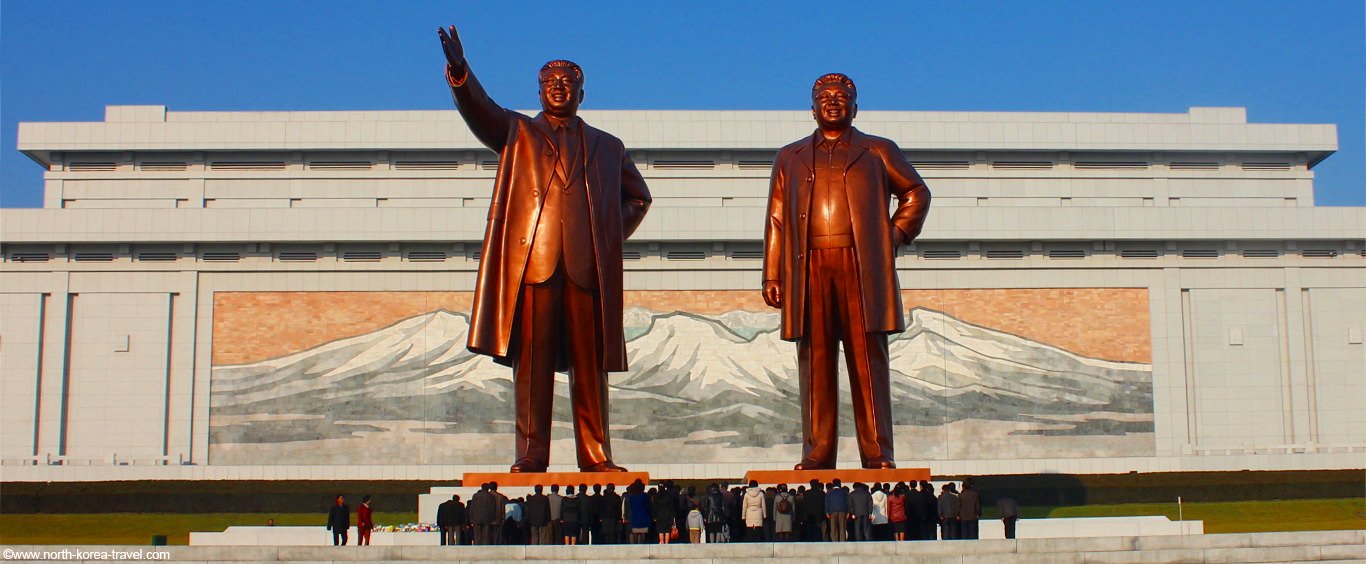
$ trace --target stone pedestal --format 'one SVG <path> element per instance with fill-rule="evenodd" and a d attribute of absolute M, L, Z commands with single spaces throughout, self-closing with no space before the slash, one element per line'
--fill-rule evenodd
<path fill-rule="evenodd" d="M 890 483 L 920 481 L 929 481 L 931 477 L 930 468 L 864 469 L 846 469 L 812 470 L 750 470 L 745 475 L 744 482 L 756 481 L 761 484 L 805 484 L 814 479 L 826 484 L 837 478 L 843 483 L 849 484 L 857 482 L 870 483 L 881 482 Z"/>
<path fill-rule="evenodd" d="M 638 479 L 647 484 L 651 481 L 648 472 L 554 472 L 528 473 L 466 472 L 462 478 L 462 486 L 475 488 L 486 482 L 495 482 L 501 487 L 530 487 L 536 485 L 549 486 L 553 484 L 570 485 L 585 484 L 591 486 L 597 484 L 605 485 L 610 484 L 621 486 L 629 485 Z"/>

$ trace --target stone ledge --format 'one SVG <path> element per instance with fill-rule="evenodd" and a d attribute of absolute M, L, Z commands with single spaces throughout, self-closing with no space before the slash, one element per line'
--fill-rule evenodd
<path fill-rule="evenodd" d="M 1182 562 L 1224 563 L 1245 562 L 1366 561 L 1365 531 L 1308 531 L 1304 532 L 1201 535 L 1182 537 L 1098 537 L 1094 538 L 913 542 L 809 543 L 741 543 L 721 545 L 633 545 L 553 547 L 521 546 L 460 547 L 423 546 L 321 547 L 294 546 L 272 547 L 179 546 L 161 547 L 135 546 L 4 546 L 17 551 L 40 551 L 67 548 L 95 551 L 122 550 L 130 551 L 169 550 L 174 561 L 225 562 L 276 562 L 287 561 L 346 562 L 350 561 L 431 562 L 590 562 L 613 563 L 643 560 L 665 560 L 681 564 L 712 564 L 782 560 L 786 564 L 810 562 L 846 562 L 853 564 L 908 561 L 957 564 L 1054 562 L 1079 564 L 1136 562 L 1149 563 Z"/>

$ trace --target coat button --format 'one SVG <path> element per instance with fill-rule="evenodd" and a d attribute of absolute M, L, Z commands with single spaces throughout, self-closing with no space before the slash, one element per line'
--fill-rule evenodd
<path fill-rule="evenodd" d="M 799 259 L 801 259 L 805 256 L 801 253 L 799 253 L 798 256 Z"/>
<path fill-rule="evenodd" d="M 539 197 L 540 193 L 539 190 L 534 190 L 533 193 L 533 197 Z"/>
<path fill-rule="evenodd" d="M 807 216 L 806 215 L 805 213 L 804 213 L 800 215 L 800 219 L 805 220 Z"/>
<path fill-rule="evenodd" d="M 526 238 L 521 238 L 520 241 L 521 244 L 525 245 L 527 241 Z"/>

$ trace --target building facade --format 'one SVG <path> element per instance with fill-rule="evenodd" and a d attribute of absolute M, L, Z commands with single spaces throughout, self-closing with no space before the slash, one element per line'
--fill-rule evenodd
<path fill-rule="evenodd" d="M 465 331 L 497 158 L 476 141 L 454 111 L 326 112 L 174 112 L 160 106 L 110 106 L 102 123 L 21 123 L 18 147 L 46 169 L 44 209 L 0 209 L 0 412 L 0 467 L 5 481 L 143 479 L 445 479 L 468 470 L 499 470 L 511 462 L 511 371 L 465 351 Z M 1313 206 L 1313 167 L 1337 149 L 1334 125 L 1248 123 L 1241 108 L 1193 108 L 1182 114 L 1085 113 L 861 112 L 858 128 L 897 141 L 935 195 L 923 236 L 896 258 L 909 329 L 891 341 L 898 463 L 944 474 L 1361 468 L 1366 450 L 1366 212 Z M 656 198 L 646 221 L 624 248 L 629 372 L 611 374 L 611 423 L 618 463 L 669 478 L 735 477 L 750 469 L 790 467 L 800 455 L 795 346 L 777 339 L 778 316 L 758 295 L 768 175 L 777 149 L 814 129 L 807 111 L 584 111 L 585 120 L 622 138 Z M 573 469 L 565 384 L 561 374 L 552 469 Z M 851 437 L 841 444 L 841 467 L 858 465 Z M 841 434 L 853 436 L 847 400 Z"/>

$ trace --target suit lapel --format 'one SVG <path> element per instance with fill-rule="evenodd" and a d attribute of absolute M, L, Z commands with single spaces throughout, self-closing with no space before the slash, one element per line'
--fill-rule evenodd
<path fill-rule="evenodd" d="M 868 145 L 867 136 L 856 129 L 851 127 L 850 136 L 850 147 L 851 155 L 848 159 L 845 168 L 846 173 L 868 150 Z"/>

